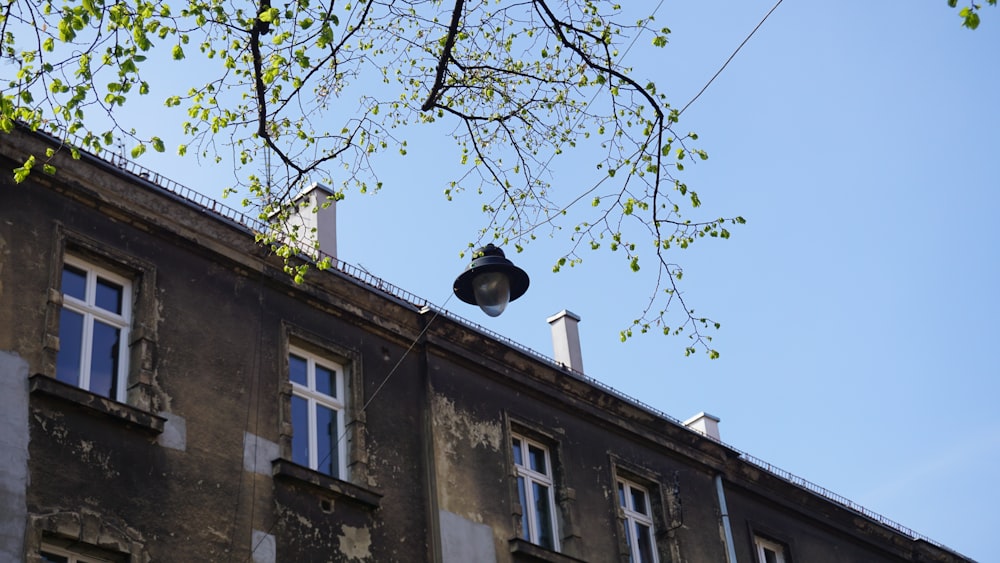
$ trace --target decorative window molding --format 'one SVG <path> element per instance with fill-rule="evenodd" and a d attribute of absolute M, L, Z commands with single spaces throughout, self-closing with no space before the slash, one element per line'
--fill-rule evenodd
<path fill-rule="evenodd" d="M 618 503 L 627 545 L 630 563 L 658 563 L 658 559 L 654 521 L 653 516 L 651 496 L 646 488 L 630 480 L 618 477 L 616 484 Z"/>
<path fill-rule="evenodd" d="M 42 555 L 46 553 L 68 558 L 70 554 L 78 559 L 68 559 L 82 563 L 149 563 L 151 559 L 145 547 L 145 540 L 140 532 L 118 518 L 104 515 L 95 511 L 85 509 L 78 511 L 60 511 L 30 516 L 25 536 L 25 563 L 49 563 Z"/>
<path fill-rule="evenodd" d="M 287 479 L 301 485 L 312 489 L 321 495 L 351 501 L 366 507 L 374 509 L 379 508 L 382 495 L 380 491 L 368 487 L 364 487 L 324 475 L 283 459 L 277 459 L 272 462 L 272 474 L 277 479 Z"/>
<path fill-rule="evenodd" d="M 758 563 L 790 563 L 786 548 L 782 543 L 775 541 L 758 535 L 754 535 L 754 541 L 755 553 Z"/>
<path fill-rule="evenodd" d="M 553 551 L 560 551 L 560 539 L 558 529 L 553 460 L 548 447 L 521 434 L 511 433 L 511 445 L 518 498 L 521 509 L 520 520 L 520 537 L 532 543 Z"/>
<path fill-rule="evenodd" d="M 62 305 L 59 323 L 59 349 L 56 360 L 55 379 L 119 402 L 126 402 L 128 380 L 129 350 L 129 336 L 132 323 L 132 285 L 130 280 L 75 256 L 66 255 L 64 259 L 61 276 Z"/>
<path fill-rule="evenodd" d="M 746 524 L 748 535 L 752 542 L 753 560 L 757 563 L 792 563 L 792 555 L 795 545 L 795 541 L 793 537 L 786 536 L 782 530 L 774 528 L 766 524 L 747 520 Z"/>
<path fill-rule="evenodd" d="M 348 455 L 346 425 L 346 399 L 344 366 L 326 358 L 297 347 L 290 347 L 288 357 L 289 380 L 292 386 L 291 407 L 292 436 L 290 454 L 293 462 L 329 476 L 344 480 L 348 478 Z"/>
<path fill-rule="evenodd" d="M 55 223 L 56 243 L 50 268 L 50 277 L 43 350 L 40 372 L 49 377 L 70 380 L 75 379 L 61 371 L 58 365 L 61 360 L 73 356 L 67 350 L 66 342 L 60 342 L 60 333 L 71 334 L 70 327 L 60 322 L 66 310 L 81 314 L 79 292 L 76 297 L 64 295 L 64 272 L 68 266 L 94 273 L 94 300 L 87 303 L 88 286 L 84 291 L 83 308 L 96 307 L 98 311 L 92 311 L 94 321 L 103 320 L 104 313 L 96 301 L 98 287 L 97 278 L 101 277 L 124 288 L 127 283 L 129 291 L 122 298 L 122 312 L 127 310 L 129 315 L 113 314 L 116 319 L 128 318 L 127 331 L 120 332 L 122 345 L 118 348 L 125 356 L 116 358 L 119 367 L 123 372 L 116 381 L 113 396 L 99 392 L 94 394 L 153 413 L 163 410 L 167 403 L 156 384 L 154 359 L 156 355 L 157 331 L 156 268 L 152 263 L 117 251 L 107 245 L 75 232 L 67 232 L 60 223 Z M 89 392 L 94 388 L 91 376 L 82 387 L 78 378 L 73 384 Z M 81 368 L 85 366 L 80 348 Z"/>
<path fill-rule="evenodd" d="M 39 553 L 41 561 L 45 563 L 112 563 L 113 559 L 108 559 L 85 555 L 49 544 L 43 544 Z"/>
<path fill-rule="evenodd" d="M 307 469 L 313 472 L 313 477 L 303 480 L 309 483 L 316 481 L 324 483 L 323 488 L 333 489 L 352 484 L 368 490 L 376 490 L 369 474 L 365 435 L 365 417 L 359 406 L 363 404 L 362 364 L 361 353 L 291 324 L 282 323 L 284 357 L 282 382 L 280 386 L 280 425 L 279 446 L 283 463 L 274 466 L 284 468 L 280 475 L 298 479 Z M 320 421 L 307 419 L 310 412 L 322 413 L 321 409 L 337 409 L 335 448 L 327 448 L 336 452 L 337 462 L 331 466 L 327 459 L 327 471 L 322 470 L 320 462 L 324 456 L 317 451 L 315 466 L 309 463 L 312 454 L 302 454 L 303 435 L 297 435 L 300 426 L 305 426 L 306 449 L 311 439 L 308 434 L 310 425 Z M 334 386 L 317 387 L 315 365 L 334 373 Z M 306 383 L 292 369 L 301 362 L 293 362 L 293 357 L 306 360 Z M 295 423 L 295 416 L 301 416 L 305 404 L 306 422 Z M 314 370 L 310 386 L 309 371 L 310 359 Z M 291 470 L 292 463 L 301 466 L 303 471 Z M 315 411 L 310 411 L 310 400 L 314 406 Z"/>
<path fill-rule="evenodd" d="M 676 539 L 671 532 L 683 525 L 683 518 L 678 477 L 677 473 L 670 479 L 612 454 L 610 458 L 612 481 L 614 488 L 614 509 L 618 517 L 621 560 L 635 563 L 651 561 L 655 562 L 672 560 L 677 549 Z M 639 525 L 649 526 L 649 542 L 652 548 L 652 553 L 637 542 L 640 535 L 637 531 Z M 642 502 L 633 495 L 634 491 L 644 498 L 645 509 L 637 509 L 637 504 Z"/>
<path fill-rule="evenodd" d="M 510 551 L 513 557 L 513 561 L 517 563 L 585 563 L 585 560 L 576 558 L 565 554 L 544 549 L 521 538 L 515 538 L 509 541 Z"/>
<path fill-rule="evenodd" d="M 96 395 L 41 374 L 37 374 L 29 377 L 29 390 L 32 395 L 39 394 L 54 398 L 87 410 L 87 411 L 115 419 L 129 426 L 157 435 L 163 433 L 166 423 L 166 419 L 143 410 Z"/>

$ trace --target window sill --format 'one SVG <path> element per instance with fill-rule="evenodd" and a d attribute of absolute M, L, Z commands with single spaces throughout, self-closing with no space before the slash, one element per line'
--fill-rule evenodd
<path fill-rule="evenodd" d="M 382 494 L 369 489 L 314 471 L 285 459 L 277 459 L 272 462 L 272 474 L 277 479 L 285 479 L 301 483 L 325 493 L 332 494 L 338 498 L 351 501 L 374 508 L 379 508 Z"/>
<path fill-rule="evenodd" d="M 521 538 L 514 538 L 509 541 L 510 551 L 514 556 L 514 560 L 519 562 L 542 563 L 584 563 L 584 561 L 561 553 L 555 552 L 531 543 Z"/>
<path fill-rule="evenodd" d="M 54 378 L 41 374 L 36 374 L 29 378 L 29 387 L 32 394 L 45 395 L 76 406 L 91 414 L 108 417 L 124 423 L 155 435 L 161 434 L 164 430 L 166 419 L 126 404 L 120 403 L 59 381 Z"/>

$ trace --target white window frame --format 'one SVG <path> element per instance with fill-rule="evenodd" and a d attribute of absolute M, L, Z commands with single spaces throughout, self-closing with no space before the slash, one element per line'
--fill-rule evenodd
<path fill-rule="evenodd" d="M 292 386 L 293 397 L 298 397 L 307 401 L 307 408 L 309 461 L 308 468 L 318 472 L 320 461 L 318 455 L 317 406 L 322 406 L 337 412 L 336 442 L 335 446 L 338 454 L 338 474 L 330 476 L 343 480 L 348 480 L 346 420 L 347 414 L 345 388 L 345 368 L 342 364 L 298 347 L 289 346 L 289 356 L 297 356 L 307 362 L 307 385 L 305 386 L 291 380 L 289 372 L 289 381 Z M 335 386 L 337 398 L 316 390 L 316 364 L 335 373 Z M 293 433 L 299 430 L 293 428 Z"/>
<path fill-rule="evenodd" d="M 787 563 L 785 551 L 785 547 L 779 543 L 756 535 L 754 539 L 757 555 L 758 563 L 767 563 L 766 554 L 766 550 L 775 554 L 775 563 Z"/>
<path fill-rule="evenodd" d="M 82 555 L 81 554 L 48 544 L 42 544 L 39 554 L 40 557 L 42 552 L 67 558 L 69 563 L 111 563 L 111 560 Z"/>
<path fill-rule="evenodd" d="M 547 487 L 550 518 L 549 526 L 551 531 L 553 544 L 553 551 L 560 551 L 559 535 L 556 512 L 557 508 L 555 501 L 555 486 L 552 474 L 554 469 L 549 448 L 541 443 L 527 438 L 520 434 L 512 433 L 511 448 L 517 447 L 514 443 L 515 439 L 520 442 L 522 464 L 518 464 L 515 457 L 514 464 L 516 477 L 524 478 L 525 503 L 521 508 L 528 524 L 528 529 L 521 532 L 528 535 L 524 538 L 536 545 L 540 545 L 540 535 L 541 529 L 533 507 L 535 501 L 533 483 Z M 543 451 L 545 462 L 545 466 L 550 474 L 541 473 L 531 469 L 529 463 L 529 449 L 532 446 Z"/>
<path fill-rule="evenodd" d="M 93 330 L 95 321 L 99 321 L 119 329 L 120 339 L 118 363 L 118 372 L 115 376 L 116 380 L 116 396 L 110 398 L 119 402 L 126 402 L 127 390 L 130 328 L 132 320 L 132 284 L 129 279 L 74 256 L 66 255 L 64 259 L 64 267 L 68 265 L 84 271 L 86 279 L 84 300 L 66 294 L 63 287 L 63 307 L 84 316 L 81 344 L 80 372 L 78 386 L 90 392 L 92 360 Z M 96 290 L 98 277 L 122 287 L 122 314 L 116 314 L 96 306 Z"/>
<path fill-rule="evenodd" d="M 649 528 L 652 556 L 652 563 L 658 563 L 658 552 L 656 543 L 655 528 L 652 513 L 652 500 L 648 489 L 629 480 L 619 477 L 617 480 L 616 491 L 618 486 L 622 486 L 624 490 L 624 499 L 619 498 L 618 504 L 624 519 L 623 523 L 626 528 L 626 537 L 629 545 L 630 561 L 635 562 L 640 561 L 640 551 L 637 530 L 637 524 L 641 524 Z M 645 498 L 646 510 L 650 513 L 644 514 L 636 510 L 633 503 L 632 490 L 641 492 Z"/>

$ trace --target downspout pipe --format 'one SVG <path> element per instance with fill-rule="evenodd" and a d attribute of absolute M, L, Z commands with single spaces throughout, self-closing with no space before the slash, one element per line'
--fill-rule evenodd
<path fill-rule="evenodd" d="M 737 563 L 731 525 L 723 487 L 722 475 L 718 473 L 715 477 L 715 482 L 719 503 L 724 534 L 724 541 L 726 545 L 727 559 L 728 563 Z"/>

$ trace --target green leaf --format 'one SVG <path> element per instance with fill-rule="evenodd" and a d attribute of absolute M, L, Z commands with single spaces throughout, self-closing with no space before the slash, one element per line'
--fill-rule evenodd
<path fill-rule="evenodd" d="M 258 16 L 259 20 L 266 23 L 270 23 L 275 21 L 278 17 L 280 13 L 278 8 L 271 8 L 264 11 Z"/>
<path fill-rule="evenodd" d="M 959 14 L 964 20 L 962 25 L 974 31 L 979 26 L 980 18 L 974 7 L 970 7 L 966 6 L 960 10 Z"/>
<path fill-rule="evenodd" d="M 22 166 L 14 169 L 14 178 L 16 183 L 22 183 L 29 175 L 35 163 L 35 156 L 33 155 L 26 160 Z"/>

